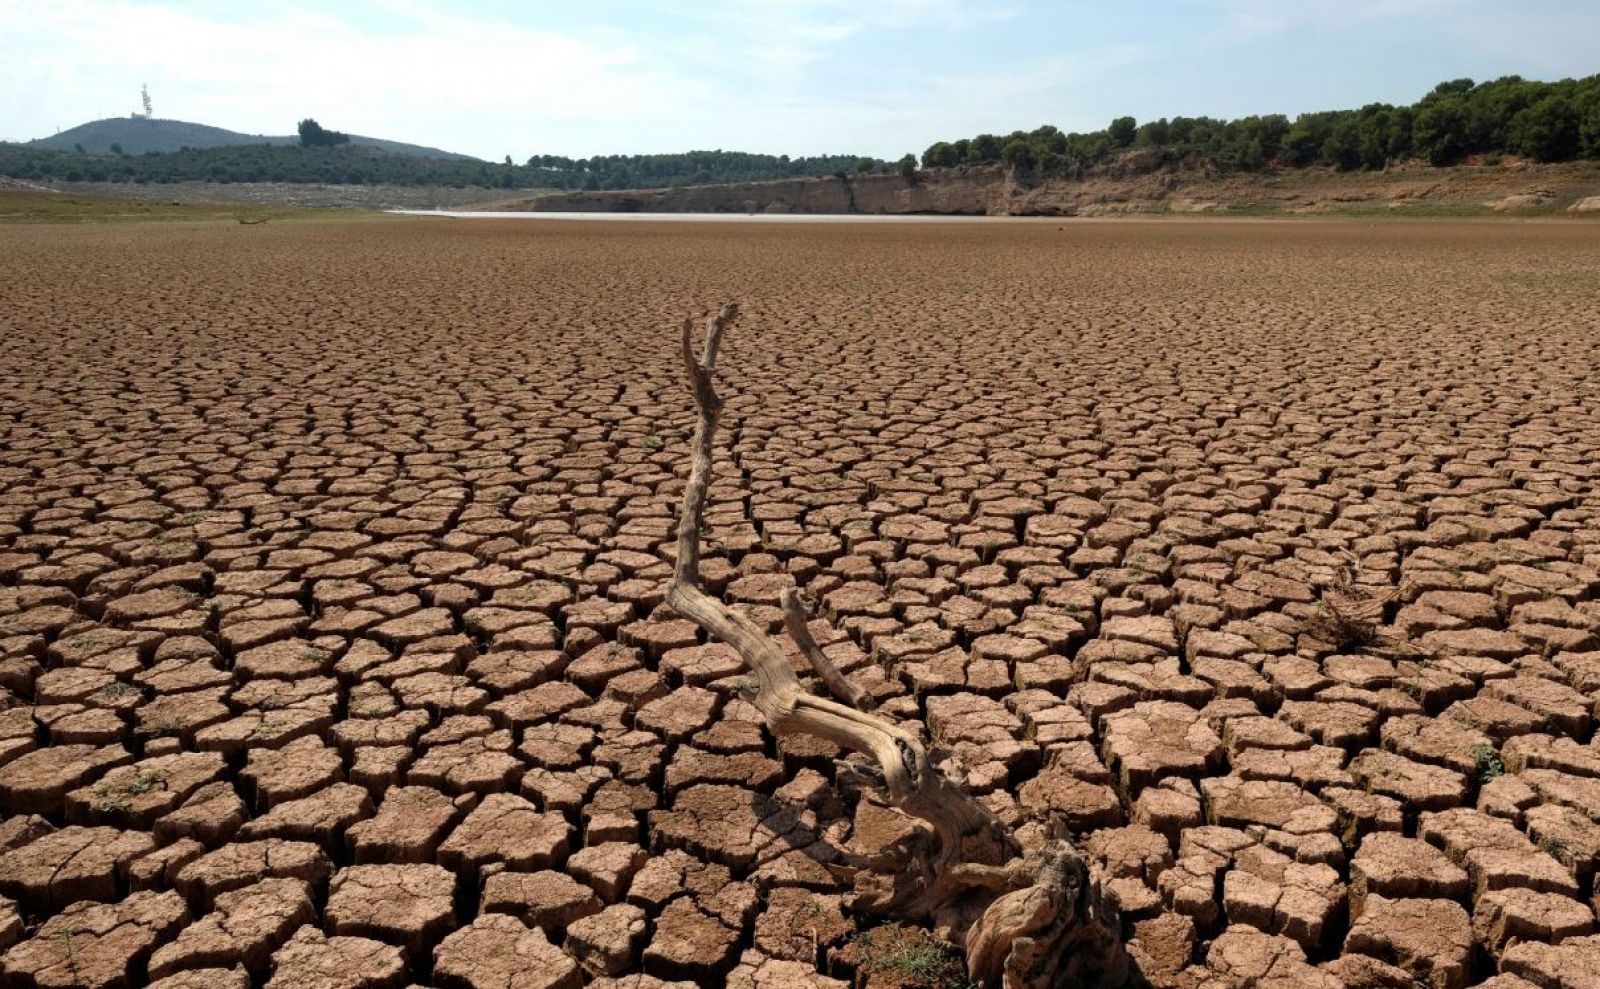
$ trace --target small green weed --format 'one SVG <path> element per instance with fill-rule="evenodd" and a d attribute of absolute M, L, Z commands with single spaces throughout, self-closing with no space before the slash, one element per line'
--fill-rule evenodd
<path fill-rule="evenodd" d="M 103 814 L 114 814 L 126 812 L 132 808 L 132 797 L 145 795 L 158 787 L 165 786 L 165 780 L 159 772 L 152 770 L 144 770 L 127 782 L 116 785 L 103 781 L 94 787 L 93 792 L 98 799 L 93 804 L 94 810 Z"/>
<path fill-rule="evenodd" d="M 1486 742 L 1481 742 L 1473 747 L 1474 773 L 1480 784 L 1486 784 L 1504 774 L 1504 766 L 1493 746 Z"/>
<path fill-rule="evenodd" d="M 1561 859 L 1570 850 L 1567 841 L 1559 835 L 1548 834 L 1540 838 L 1538 844 L 1539 848 L 1554 858 Z"/>
<path fill-rule="evenodd" d="M 153 770 L 146 770 L 139 773 L 134 780 L 125 789 L 130 793 L 136 795 L 144 795 L 165 782 L 160 773 Z"/>
<path fill-rule="evenodd" d="M 853 939 L 862 966 L 868 970 L 895 976 L 902 980 L 912 980 L 935 989 L 955 989 L 967 985 L 965 969 L 959 958 L 943 944 L 921 929 L 895 924 L 889 924 L 856 935 Z"/>
<path fill-rule="evenodd" d="M 79 949 L 74 937 L 83 931 L 75 923 L 64 928 L 59 935 L 63 940 L 66 957 L 70 968 L 75 968 L 79 959 Z"/>

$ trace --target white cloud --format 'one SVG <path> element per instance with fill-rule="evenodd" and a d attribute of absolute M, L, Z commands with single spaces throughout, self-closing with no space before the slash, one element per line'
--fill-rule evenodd
<path fill-rule="evenodd" d="M 1324 0 L 1221 0 L 1217 3 L 1218 23 L 1204 36 L 1205 43 L 1228 43 L 1293 31 L 1320 30 L 1388 20 L 1419 18 L 1445 18 L 1457 15 L 1479 4 L 1478 0 Z"/>
<path fill-rule="evenodd" d="M 1277 100 L 1284 95 L 1271 65 L 1241 65 L 1230 46 L 1265 36 L 1280 38 L 1284 65 L 1312 51 L 1334 33 L 1426 39 L 1440 79 L 1469 73 L 1456 67 L 1464 59 L 1541 77 L 1593 70 L 1589 42 L 1600 33 L 1600 9 L 1562 0 L 1534 0 L 1510 13 L 1493 0 L 1187 0 L 1161 7 L 1083 0 L 1067 14 L 1043 0 L 712 0 L 632 0 L 590 12 L 565 7 L 563 21 L 542 4 L 507 5 L 504 19 L 447 0 L 296 0 L 250 5 L 212 0 L 0 0 L 0 138 L 21 140 L 138 108 L 138 84 L 148 81 L 158 115 L 259 133 L 287 134 L 307 115 L 332 128 L 497 158 L 542 153 L 581 155 L 721 148 L 801 154 L 858 152 L 893 157 L 940 139 L 1054 123 L 1064 129 L 1096 128 L 1120 113 L 1228 112 L 1230 92 Z M 1328 106 L 1380 82 L 1352 51 L 1352 78 L 1303 79 Z M 1184 106 L 1199 91 L 1220 106 Z"/>
<path fill-rule="evenodd" d="M 8 138 L 31 138 L 88 119 L 136 110 L 139 84 L 148 81 L 158 116 L 212 123 L 247 132 L 292 133 L 297 120 L 309 115 L 336 129 L 437 145 L 490 157 L 544 150 L 577 125 L 619 149 L 626 145 L 630 126 L 649 133 L 653 121 L 671 120 L 682 108 L 706 102 L 708 84 L 688 73 L 653 63 L 645 51 L 614 37 L 597 42 L 499 21 L 415 7 L 376 36 L 350 22 L 307 8 L 282 8 L 233 19 L 125 0 L 22 4 L 7 1 L 0 8 L 0 88 L 10 95 L 2 128 Z"/>
<path fill-rule="evenodd" d="M 921 145 L 946 132 L 939 104 L 895 86 L 854 94 L 818 81 L 833 74 L 821 65 L 854 39 L 923 31 L 963 31 L 1015 17 L 1015 10 L 967 0 L 710 0 L 692 8 L 656 10 L 672 31 L 647 32 L 628 25 L 541 29 L 426 0 L 367 0 L 355 6 L 202 4 L 177 6 L 144 0 L 0 0 L 0 137 L 22 141 L 88 120 L 135 111 L 140 83 L 148 83 L 158 116 L 203 122 L 251 133 L 287 134 L 306 115 L 334 129 L 442 147 L 492 159 L 536 153 L 595 154 L 724 147 L 802 154 L 856 151 L 885 154 L 907 141 Z M 910 140 L 906 100 L 914 100 L 927 129 Z M 946 82 L 940 89 L 962 106 L 993 82 L 961 94 Z"/>

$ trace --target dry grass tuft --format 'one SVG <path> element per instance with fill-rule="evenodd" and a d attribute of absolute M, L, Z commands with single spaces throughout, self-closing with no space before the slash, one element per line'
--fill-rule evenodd
<path fill-rule="evenodd" d="M 1398 587 L 1384 590 L 1356 582 L 1357 564 L 1353 561 L 1336 569 L 1332 584 L 1321 591 L 1314 615 L 1306 621 L 1306 631 L 1316 639 L 1330 644 L 1335 652 L 1386 646 L 1406 648 L 1407 643 L 1382 630 L 1387 605 L 1400 594 Z"/>

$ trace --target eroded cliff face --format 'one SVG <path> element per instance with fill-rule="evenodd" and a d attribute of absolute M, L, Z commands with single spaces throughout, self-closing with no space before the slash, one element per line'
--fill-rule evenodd
<path fill-rule="evenodd" d="M 1600 163 L 1537 165 L 1517 162 L 1495 166 L 1469 165 L 1440 169 L 1417 164 L 1374 173 L 1340 173 L 1316 168 L 1269 175 L 1219 175 L 1203 171 L 1158 171 L 1141 174 L 1022 181 L 1002 166 L 918 172 L 911 180 L 895 175 L 866 175 L 646 190 L 562 193 L 493 204 L 494 209 L 569 212 L 888 214 L 1079 216 L 1233 211 L 1307 213 L 1428 207 L 1503 212 L 1566 209 L 1600 193 Z"/>

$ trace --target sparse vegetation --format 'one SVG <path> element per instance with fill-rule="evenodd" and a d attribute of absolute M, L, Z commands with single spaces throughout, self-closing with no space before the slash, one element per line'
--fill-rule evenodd
<path fill-rule="evenodd" d="M 1474 746 L 1472 753 L 1474 761 L 1474 775 L 1480 785 L 1488 783 L 1504 774 L 1504 766 L 1494 747 L 1485 741 Z"/>
<path fill-rule="evenodd" d="M 131 808 L 131 798 L 144 795 L 159 787 L 165 786 L 165 780 L 159 772 L 152 770 L 143 770 L 126 783 L 114 784 L 103 781 L 95 786 L 93 791 L 97 799 L 94 804 L 94 808 L 98 813 L 112 814 L 125 812 Z"/>
<path fill-rule="evenodd" d="M 81 929 L 75 924 L 70 924 L 58 933 L 63 942 L 63 948 L 69 968 L 75 968 L 79 961 L 79 950 L 76 940 L 77 934 L 81 933 Z"/>
<path fill-rule="evenodd" d="M 1568 842 L 1560 835 L 1548 834 L 1540 838 L 1538 844 L 1539 848 L 1554 858 L 1563 859 L 1569 852 Z"/>
<path fill-rule="evenodd" d="M 924 986 L 930 989 L 961 989 L 969 984 L 959 959 L 943 944 L 922 929 L 896 924 L 889 924 L 856 934 L 851 942 L 856 948 L 861 966 L 869 971 L 897 977 L 901 985 Z"/>
<path fill-rule="evenodd" d="M 1321 591 L 1313 618 L 1307 622 L 1307 630 L 1316 638 L 1331 645 L 1336 652 L 1371 646 L 1383 642 L 1393 643 L 1392 639 L 1380 632 L 1385 606 L 1398 594 L 1395 590 L 1382 591 L 1356 584 L 1354 566 L 1341 566 L 1336 570 L 1333 582 Z"/>

